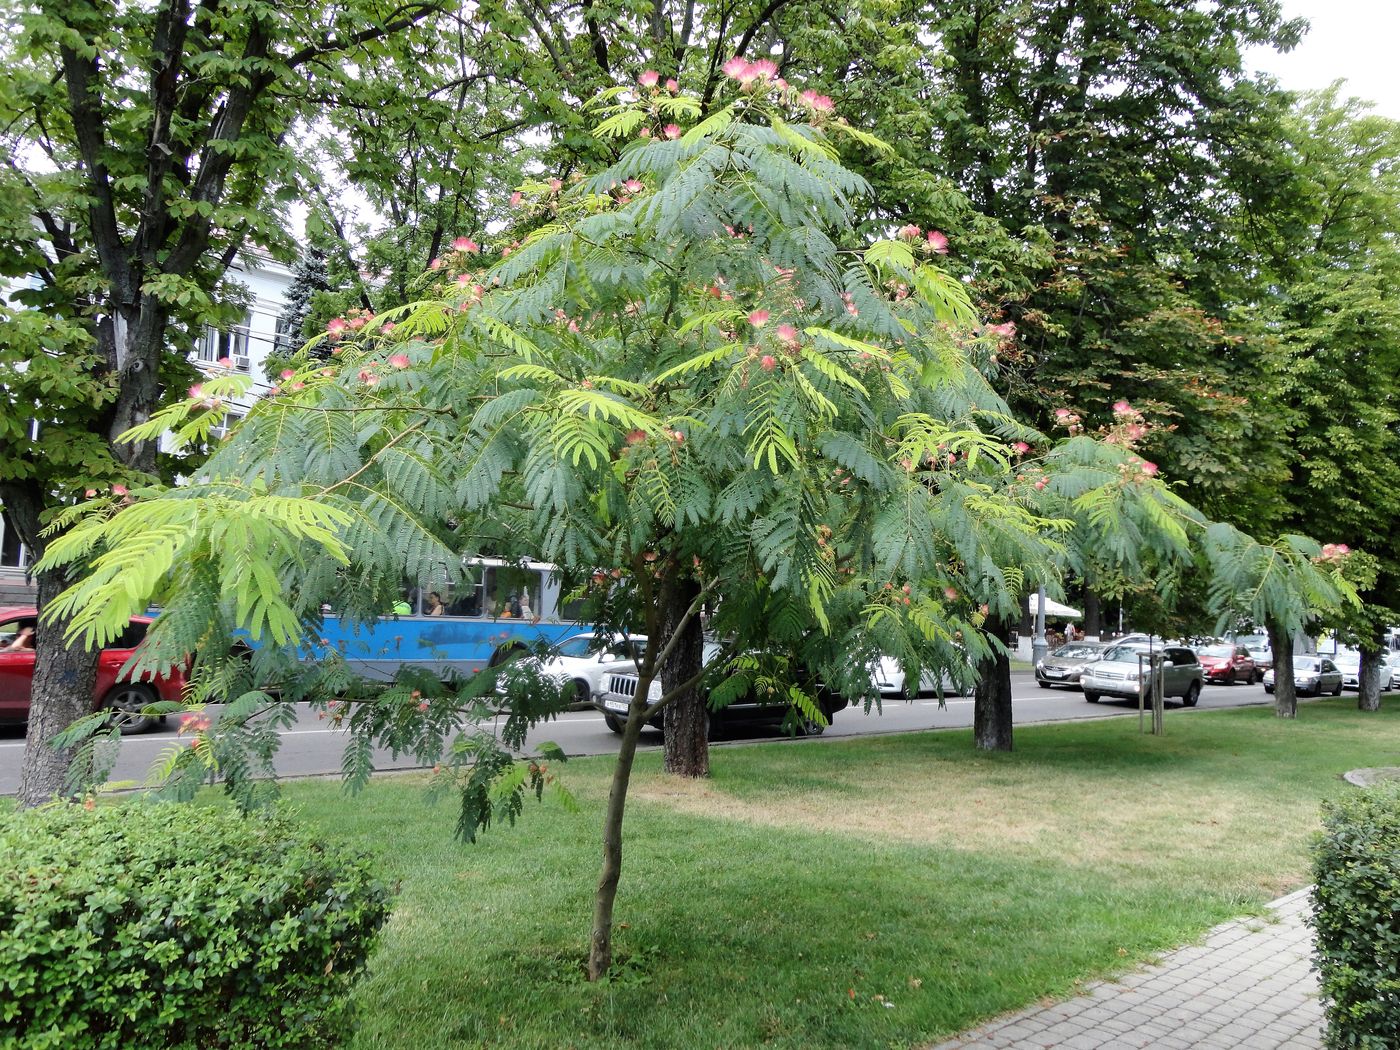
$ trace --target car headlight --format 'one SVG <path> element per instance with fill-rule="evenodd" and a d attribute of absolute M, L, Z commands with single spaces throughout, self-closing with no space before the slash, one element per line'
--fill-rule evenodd
<path fill-rule="evenodd" d="M 1317 676 L 1299 676 L 1298 682 L 1305 685 L 1314 683 L 1318 680 Z"/>
<path fill-rule="evenodd" d="M 1039 660 L 1041 661 L 1036 661 L 1035 666 L 1035 670 L 1043 670 L 1043 660 Z"/>
<path fill-rule="evenodd" d="M 1128 671 L 1125 677 L 1127 681 L 1137 681 L 1139 678 L 1139 672 L 1135 671 Z"/>

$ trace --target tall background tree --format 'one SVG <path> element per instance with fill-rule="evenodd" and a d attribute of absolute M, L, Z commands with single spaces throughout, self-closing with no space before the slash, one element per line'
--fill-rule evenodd
<path fill-rule="evenodd" d="M 0 367 L 9 404 L 0 433 L 0 501 L 23 542 L 39 556 L 47 547 L 47 516 L 92 489 L 120 494 L 163 469 L 157 438 L 125 443 L 118 437 L 183 392 L 190 371 L 181 359 L 204 324 L 226 320 L 227 302 L 217 291 L 227 267 L 246 245 L 290 257 L 287 206 L 299 196 L 298 121 L 311 120 L 325 100 L 355 91 L 354 65 L 393 62 L 389 42 L 441 11 L 435 1 L 279 4 L 256 0 L 161 0 L 152 4 L 82 0 L 5 7 L 5 77 L 0 85 L 0 125 L 4 135 L 0 195 L 4 200 L 0 274 L 21 285 L 0 316 Z M 61 789 L 70 755 L 47 746 L 54 732 L 85 712 L 93 687 L 96 655 L 68 644 L 57 626 L 40 632 L 20 798 L 33 805 Z M 45 607 L 69 580 L 62 573 L 38 573 L 39 604 Z"/>

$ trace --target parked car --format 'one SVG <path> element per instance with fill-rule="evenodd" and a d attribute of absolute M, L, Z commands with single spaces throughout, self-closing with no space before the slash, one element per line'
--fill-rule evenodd
<path fill-rule="evenodd" d="M 179 701 L 186 683 L 186 668 L 180 667 L 163 676 L 142 675 L 135 681 L 121 680 L 120 672 L 144 637 L 152 617 L 132 617 L 127 629 L 99 654 L 92 710 L 111 710 L 113 723 L 124 734 L 138 733 L 154 727 L 160 717 L 141 714 L 145 707 L 160 700 Z M 28 721 L 35 656 L 34 648 L 3 648 L 24 634 L 42 631 L 35 607 L 0 608 L 0 723 L 23 724 Z"/>
<path fill-rule="evenodd" d="M 751 693 L 732 702 L 719 710 L 707 710 L 709 740 L 719 739 L 735 726 L 748 725 L 778 726 L 788 722 L 793 709 L 784 699 L 774 702 Z M 624 731 L 629 708 L 640 683 L 636 672 L 618 669 L 607 674 L 601 694 L 595 699 L 594 706 L 603 713 L 605 723 L 612 732 L 620 734 Z M 819 689 L 817 699 L 828 722 L 834 713 L 848 706 L 845 699 L 827 690 Z M 702 652 L 702 664 L 709 665 L 722 649 L 718 643 L 706 642 Z M 805 735 L 818 735 L 825 730 L 825 725 L 798 719 L 799 730 Z M 659 679 L 652 681 L 648 694 L 649 705 L 655 705 L 663 696 L 662 684 Z M 651 727 L 659 730 L 663 728 L 664 713 L 658 713 L 648 720 Z"/>
<path fill-rule="evenodd" d="M 1343 689 L 1360 690 L 1360 656 L 1359 652 L 1344 649 L 1329 657 L 1343 676 Z M 1400 654 L 1394 653 L 1382 654 L 1382 664 L 1380 674 L 1380 689 L 1391 690 L 1400 685 Z"/>
<path fill-rule="evenodd" d="M 1336 668 L 1342 674 L 1343 682 L 1343 689 L 1359 690 L 1360 658 L 1360 651 L 1350 650 L 1339 650 L 1331 654 L 1329 658 Z"/>
<path fill-rule="evenodd" d="M 1086 667 L 1080 678 L 1086 702 L 1097 703 L 1104 696 L 1133 699 L 1138 697 L 1141 684 L 1139 654 L 1151 651 L 1144 642 L 1125 645 L 1114 645 L 1106 650 L 1099 661 Z M 1163 656 L 1163 697 L 1180 697 L 1184 706 L 1193 707 L 1198 704 L 1204 676 L 1201 665 L 1192 650 L 1179 646 L 1168 646 L 1157 649 Z"/>
<path fill-rule="evenodd" d="M 1233 684 L 1242 681 L 1252 684 L 1257 678 L 1262 680 L 1262 675 L 1248 649 L 1241 645 L 1222 643 L 1200 647 L 1196 652 L 1206 681 Z"/>
<path fill-rule="evenodd" d="M 602 690 L 606 674 L 612 670 L 633 668 L 643 655 L 647 640 L 645 636 L 630 636 L 622 638 L 600 633 L 580 633 L 565 639 L 552 649 L 550 656 L 528 658 L 540 667 L 542 673 L 562 685 L 573 684 L 573 699 L 577 702 L 592 703 L 594 696 Z"/>
<path fill-rule="evenodd" d="M 1106 647 L 1097 642 L 1072 642 L 1060 647 L 1049 654 L 1036 664 L 1034 671 L 1037 682 L 1041 688 L 1047 689 L 1058 686 L 1080 687 L 1082 673 L 1092 664 L 1101 659 Z"/>
<path fill-rule="evenodd" d="M 1319 696 L 1328 691 L 1335 696 L 1341 696 L 1343 685 L 1343 676 L 1331 659 L 1311 655 L 1297 655 L 1292 660 L 1295 688 L 1297 694 Z M 1271 694 L 1275 692 L 1275 669 L 1271 669 L 1264 676 L 1264 690 Z"/>
<path fill-rule="evenodd" d="M 932 670 L 922 670 L 920 677 L 919 688 L 912 695 L 906 688 L 906 674 L 898 660 L 889 656 L 882 656 L 875 668 L 875 686 L 881 698 L 893 698 L 910 699 L 914 696 L 941 692 L 945 694 L 958 695 L 963 691 L 956 681 L 947 672 L 940 674 Z"/>
<path fill-rule="evenodd" d="M 1273 653 L 1267 635 L 1243 635 L 1235 638 L 1233 643 L 1245 647 L 1254 661 L 1261 676 L 1274 666 Z"/>

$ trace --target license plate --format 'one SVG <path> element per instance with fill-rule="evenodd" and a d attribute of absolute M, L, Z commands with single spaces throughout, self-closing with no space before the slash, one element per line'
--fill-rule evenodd
<path fill-rule="evenodd" d="M 1057 678 L 1065 677 L 1066 672 L 1056 669 L 1045 669 L 1043 673 L 1044 673 L 1046 677 Z"/>
<path fill-rule="evenodd" d="M 611 699 L 605 699 L 604 704 L 605 708 L 610 711 L 622 713 L 627 713 L 629 710 L 629 705 L 626 701 Z"/>

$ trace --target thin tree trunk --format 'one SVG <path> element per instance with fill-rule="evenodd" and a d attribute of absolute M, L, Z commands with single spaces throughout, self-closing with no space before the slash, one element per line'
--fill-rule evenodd
<path fill-rule="evenodd" d="M 30 713 L 22 765 L 18 799 L 21 806 L 30 807 L 49 802 L 63 793 L 74 756 L 73 749 L 56 750 L 50 743 L 54 735 L 90 711 L 99 651 L 64 644 L 64 622 L 42 623 L 36 631 L 35 669 L 32 681 Z M 67 586 L 66 578 L 47 571 L 38 576 L 38 606 L 41 611 Z"/>
<path fill-rule="evenodd" d="M 1012 751 L 1013 718 L 1009 658 L 1004 652 L 980 661 L 974 695 L 974 737 L 977 750 Z M 1004 644 L 1009 641 L 1011 626 L 1008 621 L 988 619 L 987 632 Z"/>
<path fill-rule="evenodd" d="M 647 699 L 653 679 L 653 673 L 644 672 L 639 676 L 636 694 L 633 699 L 615 763 L 603 828 L 603 860 L 595 893 L 588 965 L 589 981 L 597 981 L 606 975 L 612 964 L 612 939 L 614 906 L 622 868 L 622 835 L 627 793 L 640 733 L 647 720 Z"/>
<path fill-rule="evenodd" d="M 666 772 L 683 777 L 702 778 L 710 775 L 708 745 L 709 714 L 702 689 L 694 685 L 672 700 L 664 712 L 664 767 Z M 681 627 L 681 635 L 660 670 L 664 693 L 668 693 L 679 684 L 694 679 L 702 669 L 703 645 L 703 627 L 699 617 L 692 615 Z M 692 579 L 680 579 L 672 590 L 665 616 L 661 642 L 665 644 L 683 621 L 700 592 L 699 583 Z"/>
<path fill-rule="evenodd" d="M 1291 631 L 1284 630 L 1276 623 L 1270 622 L 1267 627 L 1274 660 L 1275 690 L 1275 712 L 1278 718 L 1296 718 L 1297 708 L 1297 697 L 1293 669 L 1293 636 Z"/>
<path fill-rule="evenodd" d="M 1374 712 L 1379 710 L 1381 705 L 1381 675 L 1383 668 L 1384 650 L 1363 646 L 1360 651 L 1358 709 L 1362 711 Z"/>

